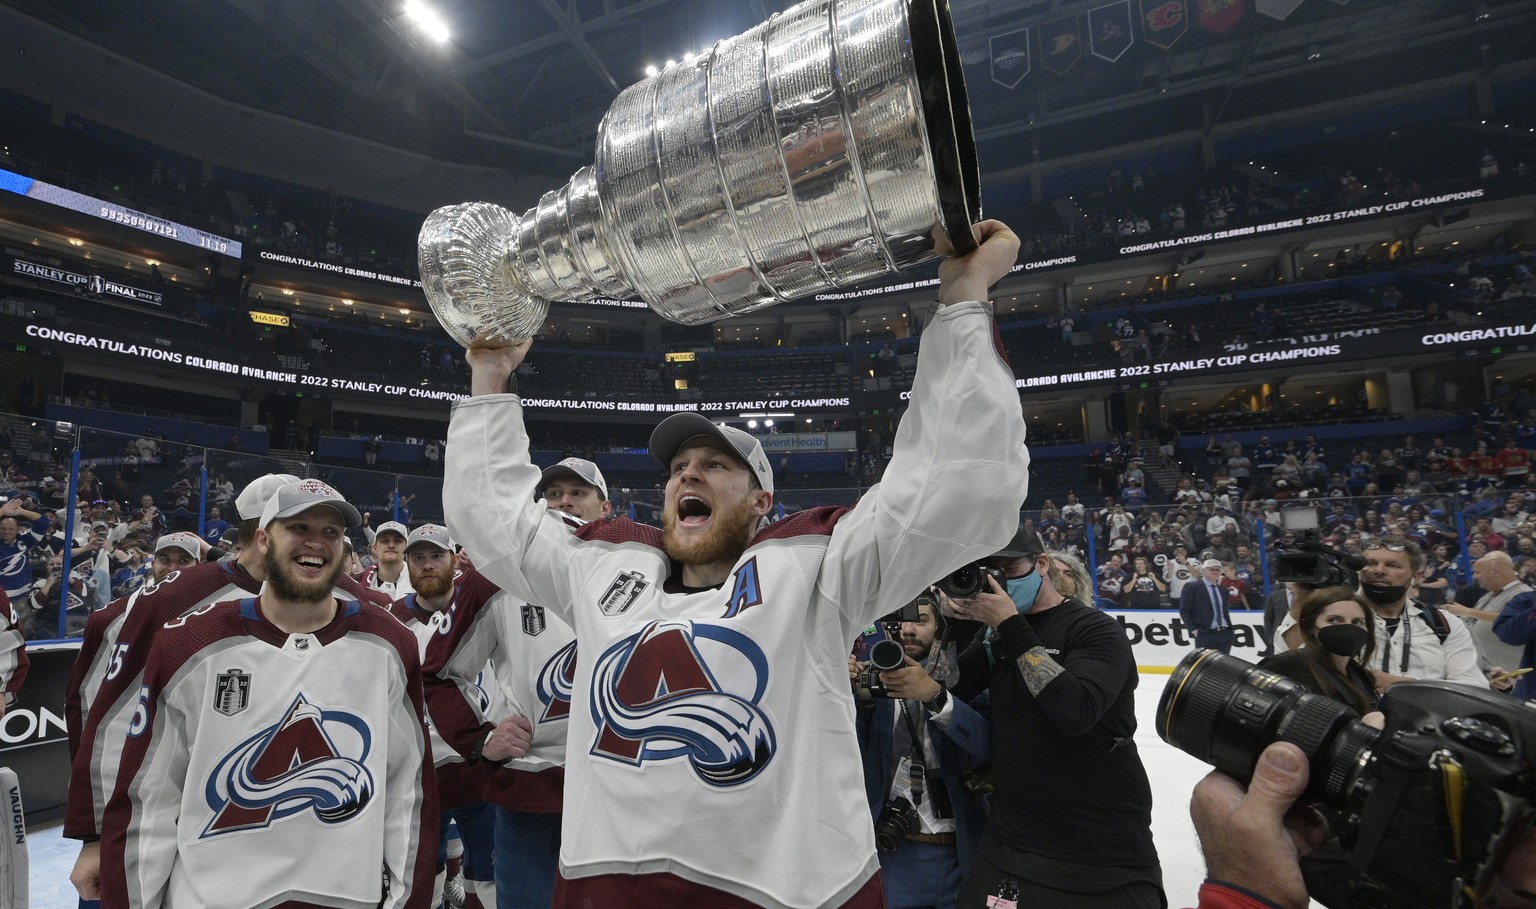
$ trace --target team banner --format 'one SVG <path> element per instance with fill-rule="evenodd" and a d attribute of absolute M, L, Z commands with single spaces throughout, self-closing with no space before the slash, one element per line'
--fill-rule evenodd
<path fill-rule="evenodd" d="M 1133 44 L 1131 0 L 1120 0 L 1100 7 L 1090 9 L 1087 14 L 1090 51 L 1094 56 L 1109 62 L 1117 62 Z"/>
<path fill-rule="evenodd" d="M 1031 70 L 1031 60 L 1029 48 L 1029 28 L 1023 28 L 988 38 L 991 61 L 991 74 L 993 81 L 1010 89 L 1014 89 Z"/>
<path fill-rule="evenodd" d="M 106 279 L 99 275 L 86 275 L 16 258 L 13 262 L 13 273 L 20 276 L 67 285 L 73 288 L 79 288 L 94 296 L 112 295 L 159 307 L 164 300 L 160 293 L 130 286 Z"/>
<path fill-rule="evenodd" d="M 1188 10 L 1184 0 L 1138 0 L 1141 9 L 1143 38 L 1146 43 L 1165 50 L 1171 49 L 1188 30 Z"/>
<path fill-rule="evenodd" d="M 358 278 L 406 287 L 418 288 L 422 286 L 420 280 L 378 272 L 369 269 L 332 262 L 315 260 L 287 254 L 267 251 L 261 251 L 258 257 L 264 261 L 310 270 L 325 272 L 351 278 Z"/>
<path fill-rule="evenodd" d="M 1198 11 L 1198 21 L 1202 28 L 1216 34 L 1225 34 L 1238 24 L 1243 19 L 1244 11 L 1242 0 L 1196 0 Z"/>
<path fill-rule="evenodd" d="M 1301 4 L 1302 0 L 1255 0 L 1255 9 L 1259 14 L 1282 21 L 1288 18 Z"/>
<path fill-rule="evenodd" d="M 1082 57 L 1082 47 L 1079 20 L 1075 14 L 1043 23 L 1038 28 L 1042 68 L 1057 75 L 1066 75 Z"/>

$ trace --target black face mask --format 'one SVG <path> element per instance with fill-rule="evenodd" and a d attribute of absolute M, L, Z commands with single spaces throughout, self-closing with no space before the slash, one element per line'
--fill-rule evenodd
<path fill-rule="evenodd" d="M 1382 585 L 1362 583 L 1361 590 L 1368 600 L 1377 605 L 1389 605 L 1399 602 L 1405 598 L 1408 589 L 1407 585 Z"/>
<path fill-rule="evenodd" d="M 1316 635 L 1323 648 L 1333 655 L 1345 657 L 1356 657 L 1366 645 L 1370 633 L 1367 629 L 1351 624 L 1342 625 L 1328 625 L 1317 629 Z"/>

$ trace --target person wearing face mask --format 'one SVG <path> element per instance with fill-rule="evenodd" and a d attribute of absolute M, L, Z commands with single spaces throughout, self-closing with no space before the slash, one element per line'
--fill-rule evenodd
<path fill-rule="evenodd" d="M 1343 703 L 1361 716 L 1375 710 L 1378 698 L 1373 675 L 1367 667 L 1375 648 L 1371 633 L 1371 611 L 1366 600 L 1348 587 L 1334 586 L 1305 592 L 1299 599 L 1298 627 L 1303 646 L 1263 659 L 1258 667 L 1286 677 L 1310 691 Z"/>
<path fill-rule="evenodd" d="M 986 626 L 958 660 L 959 675 L 948 696 L 965 703 L 989 691 L 994 792 L 985 833 L 957 906 L 978 909 L 1012 898 L 1019 906 L 1160 908 L 1166 905 L 1160 865 L 1151 834 L 1151 787 L 1134 741 L 1136 726 L 1134 694 L 1139 678 L 1131 646 L 1115 619 L 1042 582 L 1052 563 L 1037 533 L 1022 526 L 1007 547 L 983 563 L 1005 573 L 1003 584 L 989 577 L 989 591 L 967 600 L 941 600 L 946 615 L 982 621 Z"/>
<path fill-rule="evenodd" d="M 1258 667 L 1285 677 L 1312 693 L 1340 702 L 1369 724 L 1379 728 L 1385 719 L 1377 710 L 1378 698 L 1371 666 L 1376 642 L 1370 629 L 1375 621 L 1371 602 L 1363 595 L 1342 585 L 1301 592 L 1295 608 L 1296 624 L 1293 633 L 1301 642 L 1300 646 L 1262 660 Z M 1316 902 L 1328 907 L 1391 906 L 1396 904 L 1377 884 L 1349 864 L 1347 851 L 1337 838 L 1329 838 L 1297 861 L 1308 892 Z"/>
<path fill-rule="evenodd" d="M 1420 603 L 1408 596 L 1409 587 L 1423 562 L 1423 552 L 1414 542 L 1397 538 L 1371 540 L 1361 551 L 1367 565 L 1359 571 L 1360 592 L 1372 608 L 1374 649 L 1370 664 L 1379 695 L 1395 684 L 1416 679 L 1449 681 L 1488 688 L 1488 680 L 1479 668 L 1477 648 L 1465 623 L 1453 620 L 1440 610 Z M 1302 645 L 1296 615 L 1284 619 L 1278 631 L 1292 650 Z"/>

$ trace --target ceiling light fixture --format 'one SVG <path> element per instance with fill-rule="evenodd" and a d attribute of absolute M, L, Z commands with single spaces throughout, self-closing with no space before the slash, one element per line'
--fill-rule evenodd
<path fill-rule="evenodd" d="M 451 35 L 446 22 L 438 12 L 425 5 L 421 0 L 406 0 L 405 7 L 405 17 L 413 22 L 430 38 L 440 44 L 444 44 L 450 39 Z"/>

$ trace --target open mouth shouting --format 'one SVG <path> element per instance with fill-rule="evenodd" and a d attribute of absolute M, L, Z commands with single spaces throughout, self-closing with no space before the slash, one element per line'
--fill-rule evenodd
<path fill-rule="evenodd" d="M 707 528 L 713 515 L 713 508 L 701 497 L 693 493 L 685 493 L 679 497 L 677 508 L 677 526 L 691 530 Z"/>

